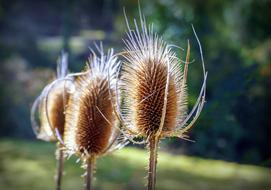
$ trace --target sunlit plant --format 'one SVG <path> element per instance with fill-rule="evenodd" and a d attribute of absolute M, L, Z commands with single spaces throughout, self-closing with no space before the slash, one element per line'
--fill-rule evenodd
<path fill-rule="evenodd" d="M 85 172 L 85 190 L 91 190 L 93 175 L 95 168 L 96 159 L 127 144 L 127 139 L 138 144 L 147 144 L 150 154 L 148 172 L 148 190 L 155 190 L 156 174 L 159 140 L 169 137 L 177 137 L 188 140 L 187 132 L 192 127 L 202 111 L 205 101 L 207 73 L 205 69 L 201 46 L 193 26 L 192 27 L 199 46 L 201 58 L 203 74 L 202 86 L 195 104 L 189 113 L 188 110 L 188 100 L 187 85 L 188 69 L 190 61 L 190 44 L 188 40 L 185 61 L 178 57 L 174 49 L 183 49 L 175 45 L 169 44 L 153 31 L 153 26 L 147 24 L 143 15 L 139 10 L 140 22 L 134 21 L 134 28 L 130 27 L 128 20 L 125 15 L 128 30 L 126 39 L 124 39 L 125 49 L 121 54 L 125 60 L 119 61 L 111 48 L 105 55 L 102 45 L 96 46 L 98 54 L 91 49 L 91 55 L 84 71 L 80 73 L 68 74 L 67 65 L 67 58 L 64 54 L 58 66 L 57 78 L 45 87 L 41 94 L 34 103 L 31 112 L 31 117 L 33 128 L 38 138 L 48 141 L 58 141 L 58 157 L 57 188 L 59 190 L 61 186 L 61 180 L 63 165 L 64 149 L 67 156 L 75 154 L 82 160 Z M 35 121 L 37 116 L 39 121 Z"/>
<path fill-rule="evenodd" d="M 120 91 L 121 95 L 117 94 L 117 102 L 123 101 L 123 104 L 115 104 L 115 111 L 122 125 L 121 131 L 135 143 L 147 143 L 150 153 L 148 173 L 148 190 L 155 190 L 157 157 L 158 145 L 161 139 L 168 137 L 177 137 L 187 139 L 187 133 L 201 113 L 205 101 L 206 83 L 207 73 L 205 70 L 200 43 L 193 27 L 192 27 L 200 48 L 202 61 L 203 77 L 203 83 L 197 100 L 190 113 L 188 113 L 187 102 L 188 98 L 187 89 L 187 80 L 190 51 L 190 44 L 188 43 L 185 62 L 178 58 L 173 48 L 178 48 L 177 46 L 169 44 L 155 33 L 152 25 L 147 25 L 145 19 L 139 11 L 140 19 L 139 25 L 134 19 L 134 29 L 131 28 L 125 15 L 128 30 L 127 35 L 127 39 L 124 39 L 126 47 L 123 54 L 125 60 L 122 65 L 122 69 L 118 71 L 117 75 L 120 75 L 120 82 L 116 84 L 116 92 Z M 139 137 L 143 138 L 142 142 L 134 141 Z"/>
<path fill-rule="evenodd" d="M 113 111 L 113 108 L 117 102 L 116 97 L 115 85 L 116 77 L 116 71 L 119 67 L 119 63 L 113 53 L 113 49 L 110 49 L 107 54 L 104 53 L 102 45 L 96 48 L 99 50 L 98 54 L 91 50 L 92 54 L 85 70 L 82 75 L 75 77 L 74 82 L 74 92 L 70 95 L 67 109 L 66 110 L 66 118 L 64 136 L 64 144 L 69 155 L 76 154 L 83 162 L 83 166 L 86 170 L 85 177 L 85 189 L 90 190 L 92 187 L 93 172 L 95 168 L 95 163 L 96 159 L 106 154 L 122 147 L 126 144 L 126 139 L 121 135 L 120 131 L 117 127 L 118 121 Z"/>
<path fill-rule="evenodd" d="M 71 81 L 68 81 L 66 78 L 68 74 L 68 55 L 65 53 L 63 53 L 58 62 L 57 67 L 57 76 L 55 80 L 48 84 L 37 98 L 34 103 L 31 110 L 31 118 L 32 126 L 37 138 L 46 141 L 57 142 L 56 156 L 58 161 L 57 167 L 56 182 L 56 189 L 59 190 L 61 189 L 61 184 L 62 178 L 64 157 L 63 150 L 63 146 L 58 142 L 58 138 L 63 136 L 65 121 L 65 111 L 68 99 L 69 99 L 69 91 L 72 86 Z"/>

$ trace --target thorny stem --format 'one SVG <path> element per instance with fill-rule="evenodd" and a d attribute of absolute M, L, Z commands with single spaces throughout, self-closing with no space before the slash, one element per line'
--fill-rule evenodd
<path fill-rule="evenodd" d="M 95 167 L 95 158 L 94 156 L 90 156 L 86 161 L 86 169 L 85 184 L 85 190 L 91 190 L 92 188 L 93 175 Z"/>
<path fill-rule="evenodd" d="M 56 181 L 56 190 L 61 190 L 61 185 L 63 173 L 64 157 L 63 148 L 61 144 L 59 143 L 57 143 L 57 166 Z"/>
<path fill-rule="evenodd" d="M 157 153 L 158 149 L 159 137 L 158 139 L 155 135 L 149 138 L 149 144 L 150 154 L 149 161 L 148 178 L 148 190 L 155 190 L 156 179 L 156 175 L 157 157 Z"/>

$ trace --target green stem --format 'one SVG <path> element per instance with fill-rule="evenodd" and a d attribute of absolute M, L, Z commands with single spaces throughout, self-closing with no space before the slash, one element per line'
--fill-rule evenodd
<path fill-rule="evenodd" d="M 57 145 L 57 166 L 56 181 L 56 190 L 61 190 L 61 186 L 63 173 L 64 159 L 64 155 L 62 147 L 62 144 L 61 146 L 59 142 Z"/>
<path fill-rule="evenodd" d="M 85 184 L 85 190 L 91 190 L 92 188 L 93 174 L 95 167 L 95 162 L 96 160 L 94 156 L 90 156 L 86 161 L 87 168 L 86 169 Z"/>
<path fill-rule="evenodd" d="M 155 190 L 156 178 L 156 173 L 157 159 L 158 145 L 159 139 L 154 136 L 149 139 L 149 144 L 150 154 L 149 161 L 148 178 L 148 190 Z"/>

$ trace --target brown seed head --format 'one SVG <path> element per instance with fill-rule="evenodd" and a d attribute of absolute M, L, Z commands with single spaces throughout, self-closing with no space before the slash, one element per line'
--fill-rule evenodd
<path fill-rule="evenodd" d="M 68 92 L 71 86 L 71 80 L 65 80 L 68 72 L 68 62 L 67 58 L 68 58 L 66 53 L 62 53 L 62 54 L 58 62 L 57 69 L 57 78 L 46 86 L 43 90 L 41 94 L 35 101 L 31 109 L 31 120 L 33 129 L 37 136 L 37 138 L 42 139 L 48 141 L 53 141 L 57 140 L 56 133 L 62 137 L 64 131 L 65 115 L 65 109 L 69 96 Z M 38 124 L 37 122 L 36 118 L 38 120 Z"/>
<path fill-rule="evenodd" d="M 99 156 L 105 153 L 114 143 L 117 140 L 118 132 L 114 126 L 116 123 L 116 118 L 113 111 L 113 105 L 115 101 L 115 95 L 114 90 L 110 88 L 108 74 L 109 64 L 106 60 L 112 61 L 111 57 L 113 52 L 110 51 L 110 56 L 99 58 L 95 57 L 91 62 L 89 66 L 89 72 L 86 74 L 78 77 L 75 81 L 75 92 L 71 94 L 67 108 L 66 121 L 64 136 L 64 141 L 68 148 L 72 150 L 71 153 L 81 154 L 86 156 L 89 155 Z"/>
<path fill-rule="evenodd" d="M 167 69 L 166 64 L 155 62 L 155 60 L 147 60 L 142 67 L 139 67 L 133 72 L 134 76 L 128 76 L 133 78 L 132 83 L 127 86 L 134 87 L 131 91 L 131 96 L 134 101 L 134 106 L 132 109 L 133 115 L 133 119 L 138 132 L 147 136 L 154 134 L 158 131 L 160 124 L 164 102 L 165 91 L 167 79 Z M 168 97 L 165 121 L 162 131 L 165 132 L 173 131 L 176 127 L 177 109 L 177 94 L 176 89 L 173 78 L 170 76 L 169 84 Z"/>
<path fill-rule="evenodd" d="M 56 140 L 56 138 L 53 134 L 57 129 L 59 133 L 62 137 L 64 131 L 65 117 L 65 107 L 69 97 L 69 93 L 68 93 L 66 88 L 65 87 L 65 81 L 63 81 L 53 86 L 49 92 L 47 98 L 45 96 L 43 99 L 40 107 L 41 117 L 41 132 L 44 131 L 51 131 L 52 135 L 49 140 Z M 47 128 L 49 129 L 44 129 Z"/>
<path fill-rule="evenodd" d="M 103 116 L 103 114 L 110 123 L 114 123 L 115 117 L 114 119 L 113 110 L 109 94 L 108 82 L 106 78 L 98 78 L 92 79 L 87 76 L 84 76 L 77 79 L 75 84 L 77 88 L 77 92 L 73 94 L 69 101 L 69 105 L 67 111 L 67 130 L 70 130 L 74 125 L 76 129 L 72 131 L 66 131 L 66 135 L 67 135 L 71 132 L 75 132 L 75 141 L 76 145 L 81 153 L 87 152 L 93 154 L 98 155 L 103 153 L 108 147 L 112 133 L 112 126 L 107 122 Z M 79 118 L 74 121 L 73 117 L 74 113 Z M 69 138 L 68 136 L 65 136 L 65 138 Z"/>
<path fill-rule="evenodd" d="M 138 25 L 135 20 L 135 29 L 131 30 L 127 20 L 128 30 L 127 34 L 128 38 L 124 40 L 126 47 L 124 57 L 126 60 L 124 63 L 122 73 L 122 85 L 119 86 L 124 92 L 124 104 L 121 112 L 124 122 L 129 123 L 127 132 L 132 133 L 145 137 L 157 134 L 162 137 L 174 133 L 177 127 L 177 124 L 185 118 L 187 113 L 187 105 L 186 86 L 183 82 L 183 71 L 178 58 L 170 45 L 169 45 L 161 38 L 154 33 L 152 27 L 147 27 L 144 18 L 140 14 L 140 24 Z"/>

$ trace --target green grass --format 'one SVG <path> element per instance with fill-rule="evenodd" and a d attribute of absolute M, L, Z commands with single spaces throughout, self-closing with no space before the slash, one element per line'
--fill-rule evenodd
<path fill-rule="evenodd" d="M 251 190 L 271 190 L 271 170 L 255 166 L 243 165 L 221 161 L 210 160 L 192 157 L 180 156 L 174 156 L 160 151 L 158 163 L 157 190 L 234 190 L 238 189 Z M 55 169 L 54 148 L 54 144 L 46 143 L 38 141 L 32 142 L 28 141 L 8 140 L 0 140 L 0 190 L 43 190 L 54 189 L 54 175 Z M 145 177 L 147 175 L 146 168 L 148 160 L 148 155 L 147 151 L 131 148 L 125 148 L 110 155 L 99 159 L 97 163 L 96 178 L 94 182 L 95 190 L 109 189 L 112 190 L 136 190 L 145 189 L 146 180 Z M 79 163 L 76 163 L 76 158 L 72 157 L 65 164 L 65 173 L 63 186 L 63 190 L 76 190 L 83 189 L 83 180 L 81 176 L 84 172 Z"/>

